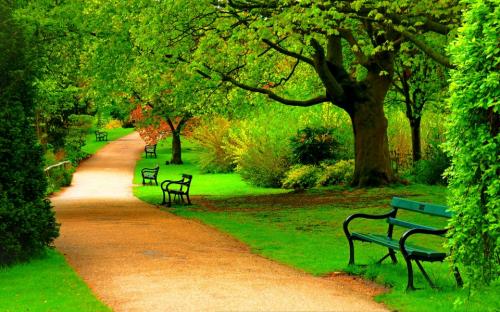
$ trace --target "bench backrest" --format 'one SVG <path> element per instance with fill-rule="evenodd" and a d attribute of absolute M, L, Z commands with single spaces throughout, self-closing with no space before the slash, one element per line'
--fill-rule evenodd
<path fill-rule="evenodd" d="M 391 204 L 392 207 L 398 209 L 402 209 L 430 215 L 442 217 L 447 218 L 451 218 L 452 214 L 446 206 L 433 204 L 414 201 L 400 198 L 396 197 L 393 197 Z"/>
<path fill-rule="evenodd" d="M 156 144 L 152 145 L 146 145 L 145 147 L 145 151 L 150 152 L 154 152 L 156 149 Z"/>
<path fill-rule="evenodd" d="M 182 191 L 185 193 L 189 193 L 190 186 L 192 178 L 192 175 L 186 174 L 182 174 L 182 183 L 184 184 L 181 184 L 180 191 Z M 185 186 L 185 190 L 184 188 Z"/>

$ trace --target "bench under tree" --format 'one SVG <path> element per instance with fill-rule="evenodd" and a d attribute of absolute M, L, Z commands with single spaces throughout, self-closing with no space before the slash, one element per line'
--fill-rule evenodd
<path fill-rule="evenodd" d="M 145 185 L 147 179 L 152 184 L 153 180 L 157 186 L 158 185 L 157 178 L 159 170 L 159 166 L 158 164 L 153 168 L 144 168 L 141 170 L 142 180 L 142 184 Z"/>
<path fill-rule="evenodd" d="M 349 265 L 355 265 L 354 250 L 354 241 L 358 241 L 372 243 L 387 247 L 388 253 L 376 263 L 380 263 L 389 257 L 394 264 L 398 262 L 394 251 L 400 251 L 407 265 L 408 280 L 407 283 L 407 290 L 415 290 L 414 282 L 412 261 L 414 261 L 431 287 L 435 287 L 429 276 L 421 264 L 422 261 L 433 262 L 437 261 L 442 262 L 448 255 L 446 252 L 434 250 L 430 248 L 415 245 L 407 242 L 409 238 L 416 234 L 423 235 L 432 235 L 443 236 L 447 233 L 447 229 L 439 229 L 431 226 L 414 223 L 396 217 L 399 210 L 403 210 L 420 213 L 435 217 L 450 218 L 451 214 L 445 206 L 431 204 L 418 202 L 400 198 L 394 197 L 391 202 L 392 210 L 385 214 L 378 215 L 362 214 L 354 214 L 350 216 L 344 221 L 343 228 L 349 244 Z M 356 219 L 385 219 L 388 224 L 387 232 L 383 234 L 377 233 L 351 232 L 349 228 L 350 223 Z M 394 237 L 394 226 L 402 227 L 408 229 L 399 237 Z M 462 287 L 463 283 L 458 269 L 454 267 L 454 275 L 458 286 Z"/>
<path fill-rule="evenodd" d="M 150 156 L 156 158 L 157 158 L 156 149 L 157 145 L 155 144 L 153 145 L 146 145 L 144 149 L 145 153 L 145 157 L 148 158 L 148 156 Z"/>
<path fill-rule="evenodd" d="M 166 204 L 169 208 L 171 206 L 172 202 L 177 200 L 180 202 L 184 203 L 184 196 L 187 200 L 187 204 L 191 204 L 189 195 L 190 187 L 192 179 L 192 175 L 186 174 L 182 174 L 182 179 L 176 181 L 170 180 L 166 180 L 161 183 L 161 187 L 163 194 L 163 198 L 162 205 Z M 168 195 L 168 203 L 166 199 Z"/>

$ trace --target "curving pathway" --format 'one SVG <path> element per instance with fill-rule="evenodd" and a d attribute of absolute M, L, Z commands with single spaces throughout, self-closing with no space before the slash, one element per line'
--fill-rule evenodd
<path fill-rule="evenodd" d="M 91 158 L 80 165 L 74 176 L 72 185 L 52 198 L 61 227 L 61 235 L 56 242 L 57 247 L 100 299 L 116 311 L 387 311 L 384 307 L 371 299 L 374 290 L 358 280 L 343 276 L 326 278 L 314 277 L 251 253 L 248 247 L 232 238 L 214 229 L 196 222 L 177 217 L 136 199 L 132 194 L 132 180 L 135 163 L 143 150 L 143 144 L 138 134 L 134 133 L 109 144 Z"/>

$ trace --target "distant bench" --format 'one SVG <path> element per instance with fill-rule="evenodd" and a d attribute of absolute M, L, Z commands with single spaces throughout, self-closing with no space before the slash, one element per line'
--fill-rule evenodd
<path fill-rule="evenodd" d="M 151 184 L 153 180 L 157 186 L 158 185 L 157 178 L 159 170 L 159 166 L 158 164 L 153 168 L 144 168 L 141 170 L 142 180 L 142 184 L 145 185 L 147 179 Z"/>
<path fill-rule="evenodd" d="M 148 158 L 148 156 L 154 156 L 154 158 L 157 158 L 156 149 L 156 144 L 152 145 L 146 145 L 144 149 L 145 153 L 145 157 Z"/>
<path fill-rule="evenodd" d="M 95 131 L 96 141 L 107 141 L 108 139 L 108 133 L 103 131 L 97 130 Z"/>
<path fill-rule="evenodd" d="M 433 262 L 438 261 L 442 262 L 447 256 L 447 253 L 407 243 L 408 239 L 415 234 L 434 235 L 442 236 L 447 233 L 447 229 L 438 229 L 430 226 L 413 223 L 395 217 L 399 209 L 415 212 L 437 217 L 450 218 L 451 214 L 445 206 L 436 205 L 408 200 L 396 197 L 394 197 L 391 202 L 392 210 L 388 213 L 379 215 L 361 214 L 354 214 L 348 217 L 344 222 L 343 226 L 345 234 L 348 240 L 350 252 L 349 262 L 350 266 L 354 264 L 354 240 L 371 243 L 374 243 L 388 248 L 388 253 L 376 263 L 380 263 L 387 258 L 390 257 L 393 263 L 398 263 L 394 251 L 400 251 L 406 261 L 408 274 L 407 290 L 414 290 L 412 260 L 414 260 L 423 275 L 432 287 L 435 287 L 422 265 L 419 261 L 424 261 Z M 355 232 L 350 232 L 349 227 L 352 220 L 361 219 L 386 219 L 388 225 L 387 234 Z M 408 229 L 398 238 L 393 238 L 394 226 L 402 227 Z M 463 284 L 458 268 L 454 268 L 454 275 L 458 286 L 461 287 Z"/>

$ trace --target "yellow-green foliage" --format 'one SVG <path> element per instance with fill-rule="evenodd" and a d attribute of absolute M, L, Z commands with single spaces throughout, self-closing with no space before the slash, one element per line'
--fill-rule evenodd
<path fill-rule="evenodd" d="M 349 183 L 352 179 L 354 171 L 354 164 L 355 166 L 354 160 L 341 160 L 336 163 L 332 165 L 325 166 L 317 182 L 318 184 L 323 186 L 332 185 L 343 183 Z"/>
<path fill-rule="evenodd" d="M 304 189 L 309 188 L 315 186 L 321 173 L 321 168 L 317 166 L 313 165 L 296 165 L 291 168 L 286 174 L 285 178 L 283 180 L 283 188 Z"/>
<path fill-rule="evenodd" d="M 229 131 L 233 123 L 224 117 L 216 117 L 205 121 L 194 130 L 193 139 L 200 145 L 199 162 L 199 166 L 202 171 L 209 173 L 220 173 L 231 172 L 234 168 L 233 160 L 228 145 L 230 144 L 229 135 Z"/>

